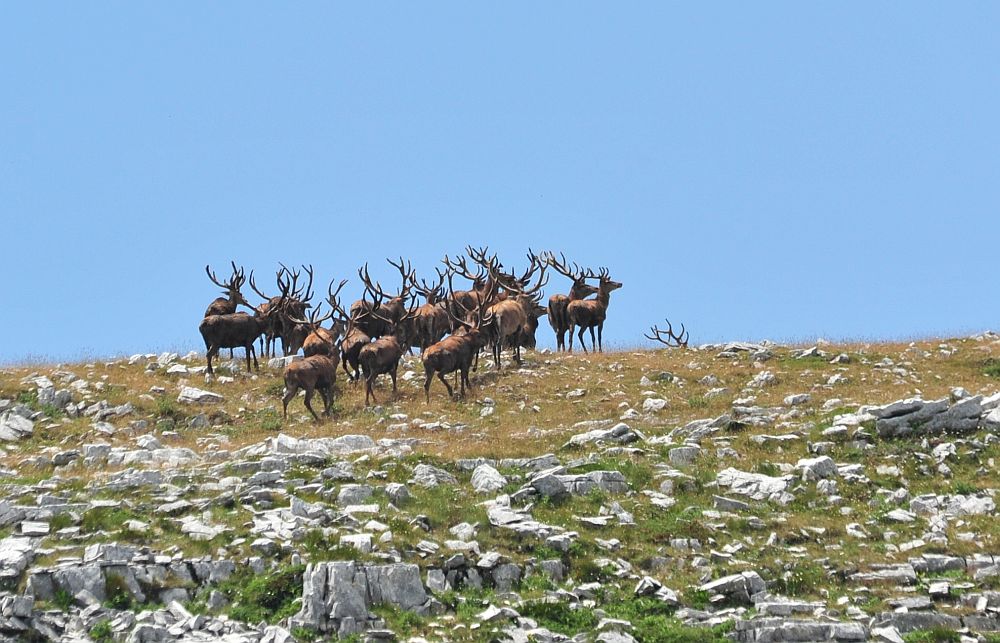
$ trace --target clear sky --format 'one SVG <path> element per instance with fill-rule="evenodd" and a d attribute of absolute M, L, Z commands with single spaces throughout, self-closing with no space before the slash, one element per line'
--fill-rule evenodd
<path fill-rule="evenodd" d="M 231 258 L 271 280 L 278 261 L 314 264 L 321 279 L 352 277 L 347 299 L 360 293 L 354 270 L 367 259 L 383 281 L 392 274 L 383 257 L 404 254 L 424 273 L 466 244 L 489 244 L 508 265 L 523 267 L 526 248 L 560 250 L 587 266 L 606 265 L 625 286 L 612 297 L 605 337 L 610 345 L 645 345 L 641 332 L 664 316 L 687 323 L 695 343 L 730 339 L 895 338 L 962 333 L 1000 326 L 997 248 L 1000 227 L 1000 3 L 934 3 L 540 3 L 153 3 L 123 2 L 10 3 L 0 24 L 0 210 L 2 214 L 0 362 L 34 357 L 61 359 L 202 346 L 196 325 L 217 290 L 203 275 L 206 262 L 223 272 Z M 556 274 L 547 292 L 565 291 L 569 284 Z M 545 324 L 538 337 L 551 346 L 552 334 Z"/>

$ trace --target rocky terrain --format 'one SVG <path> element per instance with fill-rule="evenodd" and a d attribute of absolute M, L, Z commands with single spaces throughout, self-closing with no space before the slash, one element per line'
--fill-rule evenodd
<path fill-rule="evenodd" d="M 989 334 L 944 341 L 798 346 L 743 343 L 598 355 L 530 353 L 524 365 L 495 371 L 482 359 L 467 400 L 449 401 L 438 383 L 425 405 L 418 358 L 407 358 L 396 399 L 386 385 L 376 390 L 381 406 L 365 409 L 363 388 L 340 380 L 334 418 L 313 424 L 298 398 L 281 421 L 281 358 L 254 374 L 242 373 L 239 356 L 206 382 L 202 355 L 143 355 L 90 363 L 10 367 L 0 371 L 0 579 L 0 641 L 217 641 L 278 643 L 316 640 L 597 641 L 1000 641 L 1000 538 L 995 497 L 1000 484 L 1000 336 Z"/>

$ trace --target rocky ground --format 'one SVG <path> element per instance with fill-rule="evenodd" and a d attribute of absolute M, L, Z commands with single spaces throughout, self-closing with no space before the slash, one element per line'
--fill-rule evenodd
<path fill-rule="evenodd" d="M 736 343 L 679 350 L 576 355 L 529 354 L 524 365 L 496 371 L 483 362 L 467 401 L 448 401 L 438 383 L 425 404 L 418 358 L 406 362 L 398 396 L 379 388 L 380 407 L 365 410 L 361 388 L 340 381 L 334 419 L 315 426 L 296 399 L 288 421 L 281 420 L 281 359 L 249 377 L 235 361 L 206 383 L 201 355 L 141 355 L 105 362 L 9 368 L 0 371 L 0 581 L 0 641 L 136 641 L 480 640 L 485 641 L 865 641 L 1000 640 L 1000 539 L 994 498 L 1000 485 L 1000 337 L 990 334 L 945 341 L 802 346 Z"/>

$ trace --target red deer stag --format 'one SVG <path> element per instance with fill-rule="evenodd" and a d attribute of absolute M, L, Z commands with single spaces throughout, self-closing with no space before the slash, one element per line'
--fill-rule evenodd
<path fill-rule="evenodd" d="M 584 299 L 598 292 L 598 288 L 586 283 L 586 272 L 574 263 L 569 268 L 564 254 L 560 253 L 561 260 L 557 261 L 553 253 L 549 252 L 544 255 L 548 265 L 564 276 L 570 278 L 573 282 L 568 295 L 554 294 L 549 298 L 548 307 L 548 320 L 557 338 L 557 351 L 564 351 L 566 347 L 565 341 L 566 335 L 570 328 L 567 309 L 570 302 Z"/>
<path fill-rule="evenodd" d="M 350 309 L 350 315 L 359 329 L 374 339 L 389 333 L 392 326 L 397 323 L 407 314 L 406 301 L 409 297 L 411 288 L 411 281 L 415 274 L 409 262 L 404 266 L 402 256 L 398 265 L 387 258 L 388 263 L 398 269 L 402 278 L 402 283 L 399 293 L 393 297 L 386 297 L 386 301 L 372 309 L 372 303 L 363 298 L 353 303 Z M 369 275 L 367 264 L 357 272 L 368 292 L 382 292 L 380 283 L 373 284 Z M 373 311 L 378 313 L 374 315 L 361 313 L 369 313 Z"/>
<path fill-rule="evenodd" d="M 261 309 L 255 309 L 257 314 L 252 316 L 245 313 L 237 313 L 205 317 L 199 326 L 199 331 L 205 343 L 207 352 L 207 371 L 210 376 L 214 374 L 212 360 L 222 348 L 244 348 L 246 352 L 247 369 L 249 373 L 251 357 L 253 358 L 254 368 L 259 371 L 259 366 L 254 346 L 257 338 L 263 333 L 266 315 Z"/>
<path fill-rule="evenodd" d="M 686 331 L 684 324 L 682 322 L 680 334 L 676 334 L 673 329 L 670 320 L 666 319 L 668 329 L 664 331 L 659 329 L 657 325 L 651 327 L 651 334 L 643 335 L 650 340 L 657 341 L 669 347 L 688 348 L 688 343 L 689 335 Z"/>
<path fill-rule="evenodd" d="M 534 272 L 540 269 L 538 281 L 534 287 L 529 289 L 521 289 L 513 283 L 504 286 L 513 297 L 498 301 L 489 307 L 493 320 L 491 325 L 494 363 L 498 370 L 501 365 L 501 351 L 506 346 L 513 347 L 514 359 L 517 365 L 521 365 L 521 338 L 523 330 L 527 323 L 529 311 L 534 312 L 539 303 L 535 296 L 547 282 L 546 265 L 536 257 L 532 256 L 532 268 L 524 274 L 529 282 Z M 500 285 L 500 280 L 491 274 L 494 282 Z"/>
<path fill-rule="evenodd" d="M 206 310 L 204 317 L 235 313 L 238 305 L 242 304 L 249 308 L 253 308 L 241 294 L 241 288 L 245 282 L 244 270 L 236 266 L 235 262 L 231 261 L 233 272 L 229 280 L 221 283 L 207 264 L 205 268 L 206 273 L 212 282 L 223 289 L 223 293 L 227 296 L 214 299 Z M 233 349 L 230 349 L 230 360 L 233 356 Z"/>
<path fill-rule="evenodd" d="M 428 347 L 440 341 L 452 328 L 451 318 L 449 314 L 448 302 L 443 296 L 443 287 L 445 279 L 450 274 L 436 269 L 439 279 L 436 285 L 431 286 L 423 279 L 418 286 L 414 278 L 412 285 L 414 290 L 425 298 L 425 303 L 414 311 L 412 336 L 423 354 Z"/>
<path fill-rule="evenodd" d="M 308 276 L 308 282 L 304 288 L 298 288 L 297 283 L 301 273 L 297 270 L 290 270 L 281 265 L 291 277 L 290 293 L 278 313 L 280 322 L 284 356 L 297 354 L 309 332 L 308 327 L 295 322 L 292 318 L 303 319 L 306 314 L 307 309 L 311 307 L 310 302 L 314 294 L 312 290 L 313 276 L 313 266 L 301 266 Z"/>
<path fill-rule="evenodd" d="M 274 296 L 269 296 L 263 293 L 256 285 L 252 270 L 249 281 L 251 287 L 258 296 L 265 300 L 258 308 L 266 319 L 264 333 L 261 342 L 261 352 L 264 357 L 272 357 L 275 353 L 274 349 L 276 341 L 280 338 L 282 343 L 282 351 L 284 355 L 284 340 L 281 336 L 280 310 L 279 303 L 282 299 L 282 295 Z M 280 292 L 284 293 L 290 288 L 284 279 L 286 271 L 282 268 L 276 272 L 276 282 Z"/>
<path fill-rule="evenodd" d="M 599 278 L 598 297 L 593 300 L 578 300 L 569 303 L 567 309 L 569 324 L 569 351 L 572 352 L 574 327 L 579 326 L 579 340 L 584 352 L 587 352 L 584 340 L 584 331 L 589 329 L 592 342 L 592 349 L 603 353 L 602 338 L 603 327 L 607 314 L 611 292 L 622 287 L 623 284 L 612 280 L 606 268 L 600 268 L 600 275 L 594 275 L 592 271 L 587 270 L 587 278 Z M 595 345 L 594 334 L 595 326 L 597 330 L 597 339 Z"/>
<path fill-rule="evenodd" d="M 410 326 L 407 322 L 413 317 L 409 311 L 396 321 L 380 316 L 379 308 L 376 301 L 369 314 L 376 317 L 381 317 L 382 322 L 386 324 L 387 333 L 361 348 L 358 357 L 365 380 L 366 393 L 365 404 L 368 405 L 370 399 L 377 403 L 373 388 L 378 375 L 389 374 L 391 378 L 393 395 L 397 394 L 397 375 L 399 362 L 402 356 L 408 349 L 410 340 L 408 333 Z M 373 290 L 373 297 L 385 297 L 384 293 Z"/>
<path fill-rule="evenodd" d="M 460 396 L 464 397 L 467 385 L 470 389 L 469 371 L 474 358 L 482 348 L 489 344 L 489 335 L 483 328 L 489 327 L 494 319 L 484 309 L 483 300 L 478 307 L 478 314 L 453 317 L 455 324 L 458 329 L 455 333 L 432 345 L 421 355 L 425 371 L 425 381 L 424 385 L 426 400 L 429 404 L 429 390 L 435 374 L 446 387 L 450 398 L 454 396 L 454 390 L 445 379 L 446 374 L 457 371 L 460 373 Z M 449 291 L 451 287 L 449 275 Z"/>
<path fill-rule="evenodd" d="M 206 274 L 213 283 L 222 288 L 226 297 L 218 297 L 210 304 L 205 313 L 205 317 L 214 315 L 231 314 L 235 313 L 238 305 L 242 304 L 249 308 L 253 308 L 242 295 L 241 288 L 246 281 L 243 269 L 236 266 L 235 262 L 231 262 L 233 272 L 229 280 L 224 282 L 220 281 L 207 264 L 205 268 Z"/>
<path fill-rule="evenodd" d="M 340 359 L 338 341 L 344 331 L 346 322 L 342 319 L 335 319 L 334 323 L 330 329 L 323 328 L 321 324 L 332 317 L 338 312 L 342 314 L 337 296 L 348 280 L 342 280 L 334 292 L 332 280 L 328 288 L 328 296 L 327 300 L 331 308 L 330 312 L 322 317 L 318 316 L 319 306 L 311 313 L 309 321 L 295 319 L 295 323 L 307 325 L 310 331 L 303 342 L 302 349 L 305 356 L 320 354 L 328 355 L 338 363 Z"/>
<path fill-rule="evenodd" d="M 310 404 L 315 390 L 319 392 L 324 402 L 324 416 L 331 415 L 332 400 L 337 368 L 336 361 L 328 355 L 322 354 L 315 354 L 289 364 L 284 372 L 285 393 L 282 399 L 283 405 L 283 417 L 287 420 L 287 410 L 289 402 L 295 397 L 300 389 L 305 389 L 305 406 L 312 415 L 317 423 L 321 420 Z"/>

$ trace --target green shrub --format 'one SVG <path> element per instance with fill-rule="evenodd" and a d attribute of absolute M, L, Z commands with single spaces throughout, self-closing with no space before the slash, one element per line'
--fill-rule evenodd
<path fill-rule="evenodd" d="M 596 626 L 599 620 L 593 610 L 588 608 L 572 609 L 566 604 L 560 603 L 533 602 L 523 605 L 520 610 L 521 615 L 534 619 L 542 626 L 554 631 L 571 636 L 585 631 L 589 632 Z"/>
<path fill-rule="evenodd" d="M 906 643 L 944 643 L 959 642 L 961 639 L 961 635 L 955 631 L 942 627 L 936 627 L 926 630 L 917 630 L 904 634 L 903 638 Z"/>
<path fill-rule="evenodd" d="M 257 623 L 261 622 L 274 623 L 297 612 L 302 590 L 304 565 L 283 566 L 258 575 L 248 568 L 243 568 L 221 585 L 220 589 L 231 601 L 229 616 L 234 619 L 249 623 Z"/>
<path fill-rule="evenodd" d="M 113 633 L 109 619 L 101 619 L 89 630 L 89 636 L 97 643 L 110 643 L 113 639 Z"/>

